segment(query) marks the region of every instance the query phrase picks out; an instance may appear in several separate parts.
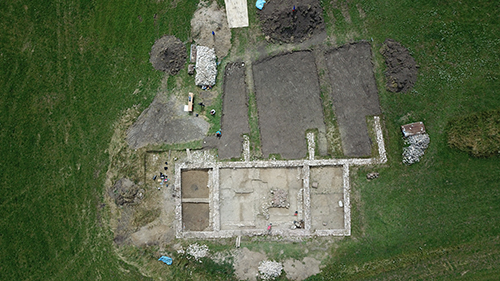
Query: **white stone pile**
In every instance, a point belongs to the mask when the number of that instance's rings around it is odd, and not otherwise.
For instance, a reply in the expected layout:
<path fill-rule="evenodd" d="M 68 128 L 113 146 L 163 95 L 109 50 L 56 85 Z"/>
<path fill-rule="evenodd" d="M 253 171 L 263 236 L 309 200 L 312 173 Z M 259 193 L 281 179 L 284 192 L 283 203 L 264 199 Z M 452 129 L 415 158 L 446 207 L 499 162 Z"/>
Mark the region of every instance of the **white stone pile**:
<path fill-rule="evenodd" d="M 194 244 L 190 244 L 187 249 L 186 252 L 189 256 L 191 256 L 195 258 L 195 260 L 199 260 L 201 258 L 208 256 L 209 250 L 207 245 L 200 245 L 196 243 Z"/>
<path fill-rule="evenodd" d="M 279 262 L 264 260 L 263 262 L 262 260 L 258 268 L 260 274 L 260 278 L 264 280 L 267 280 L 275 278 L 281 275 L 281 273 L 283 269 L 283 265 Z"/>
<path fill-rule="evenodd" d="M 215 85 L 216 78 L 217 74 L 217 68 L 215 50 L 211 48 L 204 46 L 196 46 L 196 66 L 195 85 L 203 87 L 211 86 Z"/>
<path fill-rule="evenodd" d="M 403 158 L 402 162 L 405 164 L 410 165 L 420 161 L 420 159 L 424 154 L 425 150 L 428 146 L 430 142 L 430 138 L 428 134 L 421 134 L 417 135 L 408 136 L 405 140 L 405 145 L 409 145 L 403 148 Z"/>

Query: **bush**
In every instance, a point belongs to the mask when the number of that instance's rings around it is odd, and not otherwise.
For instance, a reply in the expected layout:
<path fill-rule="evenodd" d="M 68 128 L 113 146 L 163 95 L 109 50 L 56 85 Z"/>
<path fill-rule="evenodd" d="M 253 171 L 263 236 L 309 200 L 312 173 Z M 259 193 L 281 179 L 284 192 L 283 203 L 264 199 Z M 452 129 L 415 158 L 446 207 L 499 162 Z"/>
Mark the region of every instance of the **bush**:
<path fill-rule="evenodd" d="M 448 143 L 450 147 L 455 148 L 468 153 L 476 157 L 487 157 L 500 154 L 500 108 L 499 110 L 495 110 L 480 112 L 470 115 L 457 118 L 449 122 L 448 139 Z"/>

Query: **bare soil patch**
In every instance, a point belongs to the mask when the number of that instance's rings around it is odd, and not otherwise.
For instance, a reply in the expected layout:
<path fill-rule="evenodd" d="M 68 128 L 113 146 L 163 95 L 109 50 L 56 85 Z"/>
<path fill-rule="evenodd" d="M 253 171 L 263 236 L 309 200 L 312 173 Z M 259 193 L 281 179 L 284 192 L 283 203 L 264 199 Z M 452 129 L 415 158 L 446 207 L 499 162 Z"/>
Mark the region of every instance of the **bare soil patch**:
<path fill-rule="evenodd" d="M 286 273 L 287 278 L 291 280 L 299 280 L 297 281 L 303 280 L 313 275 L 320 273 L 320 267 L 321 261 L 315 259 L 311 257 L 305 257 L 302 261 L 293 259 L 287 259 L 283 264 L 284 269 Z"/>
<path fill-rule="evenodd" d="M 305 0 L 301 1 L 291 0 L 273 0 L 265 4 L 264 8 L 258 12 L 261 23 L 263 33 L 273 40 L 289 43 L 296 42 L 300 42 L 313 36 L 313 34 L 320 33 L 324 30 L 323 10 L 318 0 Z"/>
<path fill-rule="evenodd" d="M 316 68 L 315 59 L 312 53 L 308 51 L 301 51 L 280 55 L 262 60 L 253 64 L 253 72 L 262 144 L 262 150 L 264 157 L 269 157 L 269 154 L 279 154 L 286 159 L 294 159 L 305 158 L 307 151 L 307 145 L 305 135 L 307 129 L 317 129 L 321 132 L 325 132 L 325 127 L 322 107 L 320 96 L 319 82 Z"/>
<path fill-rule="evenodd" d="M 410 54 L 408 49 L 403 46 L 398 42 L 392 39 L 386 39 L 379 52 L 384 56 L 387 69 L 385 73 L 387 82 L 386 87 L 389 92 L 407 92 L 412 89 L 417 79 L 418 66 L 415 60 Z"/>
<path fill-rule="evenodd" d="M 161 93 L 159 93 L 148 108 L 141 113 L 137 120 L 127 131 L 127 141 L 132 149 L 137 149 L 143 147 L 149 144 L 162 144 L 185 143 L 191 141 L 203 139 L 208 131 L 209 125 L 204 119 L 198 118 L 183 111 L 183 102 L 177 100 L 173 95 L 168 99 Z"/>
<path fill-rule="evenodd" d="M 185 231 L 204 231 L 209 225 L 209 203 L 182 203 L 182 209 L 183 227 Z"/>
<path fill-rule="evenodd" d="M 312 230 L 333 229 L 340 229 L 344 228 L 344 212 L 343 208 L 339 206 L 338 202 L 344 200 L 343 188 L 342 167 L 311 167 L 310 173 L 310 183 L 317 183 L 317 188 L 310 188 L 311 196 L 311 204 Z"/>
<path fill-rule="evenodd" d="M 377 89 L 373 69 L 371 47 L 368 42 L 357 42 L 359 43 L 349 44 L 329 51 L 325 54 L 328 70 L 331 80 L 333 105 L 341 136 L 343 150 L 345 155 L 351 157 L 363 157 L 371 155 L 372 142 L 369 136 L 366 121 L 366 116 L 377 115 L 381 114 Z"/>
<path fill-rule="evenodd" d="M 209 198 L 208 177 L 208 170 L 183 170 L 181 176 L 182 198 Z"/>
<path fill-rule="evenodd" d="M 198 10 L 195 12 L 191 21 L 191 30 L 192 38 L 197 45 L 206 46 L 215 49 L 216 56 L 220 59 L 224 58 L 228 53 L 231 46 L 231 32 L 229 27 L 225 10 L 218 7 L 217 2 L 213 1 L 209 7 L 207 2 L 200 2 Z M 212 30 L 216 34 L 212 35 Z"/>
<path fill-rule="evenodd" d="M 161 71 L 165 72 L 171 75 L 177 74 L 179 70 L 183 68 L 186 61 L 187 53 L 185 45 L 177 38 L 173 36 L 165 35 L 156 41 L 152 47 L 150 54 L 150 61 L 155 69 Z"/>
<path fill-rule="evenodd" d="M 218 148 L 219 158 L 223 159 L 240 158 L 242 150 L 243 134 L 248 134 L 250 132 L 248 118 L 248 102 L 247 89 L 245 81 L 245 64 L 242 62 L 228 63 L 225 69 L 223 92 L 223 107 L 221 121 L 221 127 L 222 135 L 220 139 L 214 140 Z"/>

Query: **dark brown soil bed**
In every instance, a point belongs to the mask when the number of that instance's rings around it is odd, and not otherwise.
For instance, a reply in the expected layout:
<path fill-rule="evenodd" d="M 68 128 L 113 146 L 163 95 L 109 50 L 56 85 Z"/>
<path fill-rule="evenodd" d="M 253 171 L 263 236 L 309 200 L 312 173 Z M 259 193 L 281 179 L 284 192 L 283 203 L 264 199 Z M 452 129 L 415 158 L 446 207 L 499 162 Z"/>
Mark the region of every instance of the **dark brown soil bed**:
<path fill-rule="evenodd" d="M 156 41 L 153 46 L 150 53 L 150 61 L 155 69 L 173 75 L 177 74 L 180 69 L 184 67 L 186 60 L 187 53 L 185 45 L 177 38 L 172 36 L 165 35 Z"/>
<path fill-rule="evenodd" d="M 182 178 L 181 176 L 182 182 L 181 184 L 182 188 L 182 198 L 209 198 L 208 177 L 208 170 L 187 170 L 182 172 Z"/>
<path fill-rule="evenodd" d="M 261 137 L 262 153 L 267 158 L 271 154 L 278 154 L 285 159 L 300 159 L 306 157 L 307 152 L 306 129 L 317 129 L 321 132 L 325 131 L 323 112 L 321 103 L 319 82 L 316 68 L 315 59 L 312 52 L 301 51 L 283 54 L 268 58 L 253 64 L 253 74 Z"/>
<path fill-rule="evenodd" d="M 209 212 L 210 212 L 208 203 L 182 203 L 182 213 L 183 231 L 204 231 L 209 225 Z"/>
<path fill-rule="evenodd" d="M 301 1 L 293 0 L 273 0 L 265 4 L 264 8 L 258 12 L 262 27 L 262 32 L 271 39 L 287 43 L 296 42 L 300 42 L 310 37 L 314 34 L 324 30 L 323 10 L 318 0 L 305 0 Z"/>
<path fill-rule="evenodd" d="M 387 67 L 386 74 L 387 83 L 386 86 L 388 91 L 393 92 L 408 92 L 415 85 L 417 78 L 417 70 L 418 66 L 414 58 L 410 55 L 409 50 L 393 39 L 386 39 L 380 51 L 380 53 L 384 56 Z"/>

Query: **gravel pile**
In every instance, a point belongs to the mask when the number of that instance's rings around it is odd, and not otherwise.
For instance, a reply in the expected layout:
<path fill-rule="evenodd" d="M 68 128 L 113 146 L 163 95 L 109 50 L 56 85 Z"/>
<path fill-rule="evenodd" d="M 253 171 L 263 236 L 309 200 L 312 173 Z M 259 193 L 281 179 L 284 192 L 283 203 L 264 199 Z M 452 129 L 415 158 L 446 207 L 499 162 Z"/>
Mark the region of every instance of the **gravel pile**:
<path fill-rule="evenodd" d="M 197 56 L 196 57 L 196 67 L 195 84 L 202 87 L 205 86 L 211 86 L 215 85 L 216 76 L 217 74 L 215 49 L 203 46 L 197 46 L 196 49 Z"/>
<path fill-rule="evenodd" d="M 195 258 L 195 260 L 208 256 L 209 250 L 207 245 L 200 245 L 196 243 L 194 244 L 189 245 L 186 251 L 187 254 Z"/>
<path fill-rule="evenodd" d="M 267 280 L 279 277 L 283 269 L 283 265 L 281 263 L 273 261 L 265 260 L 266 261 L 261 261 L 261 262 L 258 268 L 260 274 L 260 278 L 264 280 Z"/>
<path fill-rule="evenodd" d="M 405 139 L 405 145 L 410 145 L 403 148 L 403 163 L 409 165 L 420 161 L 420 159 L 424 154 L 425 150 L 428 146 L 430 142 L 430 138 L 428 134 L 421 134 L 417 135 L 410 136 Z"/>

